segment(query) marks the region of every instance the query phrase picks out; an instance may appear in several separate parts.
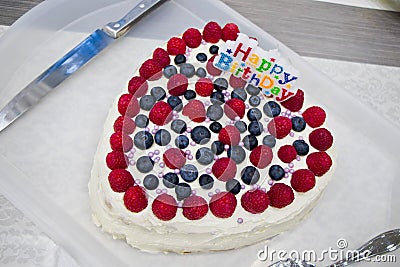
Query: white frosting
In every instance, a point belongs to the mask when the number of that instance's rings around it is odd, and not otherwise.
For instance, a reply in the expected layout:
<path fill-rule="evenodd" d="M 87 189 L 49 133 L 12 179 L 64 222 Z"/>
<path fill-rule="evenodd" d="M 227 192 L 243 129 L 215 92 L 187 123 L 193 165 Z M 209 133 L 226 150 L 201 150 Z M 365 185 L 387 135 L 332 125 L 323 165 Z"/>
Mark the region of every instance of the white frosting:
<path fill-rule="evenodd" d="M 105 232 L 111 233 L 114 238 L 126 239 L 129 244 L 144 251 L 159 252 L 176 252 L 180 253 L 193 252 L 227 250 L 249 245 L 274 236 L 290 228 L 302 219 L 313 208 L 330 179 L 333 173 L 333 165 L 329 172 L 322 177 L 316 177 L 316 186 L 311 190 L 305 193 L 295 193 L 295 201 L 288 206 L 280 209 L 269 206 L 262 214 L 252 214 L 247 212 L 241 207 L 240 200 L 241 196 L 252 187 L 247 185 L 237 196 L 238 204 L 234 213 L 230 218 L 225 219 L 217 218 L 209 211 L 205 217 L 197 221 L 190 221 L 182 215 L 182 209 L 178 209 L 176 217 L 169 221 L 161 221 L 153 215 L 151 208 L 153 198 L 157 195 L 155 191 L 147 191 L 149 198 L 149 205 L 145 210 L 139 213 L 133 213 L 126 209 L 123 202 L 123 193 L 117 193 L 112 190 L 108 181 L 109 170 L 105 162 L 106 155 L 110 152 L 109 138 L 113 132 L 113 125 L 115 120 L 119 115 L 117 108 L 118 96 L 105 122 L 103 135 L 100 140 L 96 154 L 89 184 L 89 191 L 94 223 Z M 288 164 L 283 164 L 277 156 L 277 151 L 280 146 L 287 144 L 291 144 L 301 136 L 307 140 L 308 134 L 313 130 L 308 125 L 304 131 L 277 141 L 272 164 L 279 164 L 285 168 Z M 197 194 L 209 201 L 208 193 L 219 189 L 225 192 L 224 183 L 215 179 L 214 186 L 211 190 L 204 190 L 199 187 L 198 180 L 191 183 L 192 189 L 197 190 Z M 195 59 L 197 52 L 204 52 L 208 55 L 209 44 L 196 48 L 189 57 L 188 61 L 197 67 L 202 65 L 205 69 L 206 63 L 200 63 Z M 257 184 L 264 188 L 269 189 L 268 179 L 268 167 L 260 171 L 261 179 Z M 156 146 L 146 151 L 137 150 L 134 156 L 135 159 L 159 148 L 161 160 L 164 148 Z M 146 175 L 138 172 L 135 166 L 129 166 L 129 170 L 136 179 L 143 179 Z M 167 79 L 163 78 L 158 81 L 149 82 L 149 88 L 156 86 L 166 87 Z M 294 160 L 294 169 L 307 168 L 305 161 L 306 157 L 302 157 L 300 161 Z M 237 166 L 237 180 L 240 180 L 240 173 L 243 168 L 251 165 L 248 159 Z M 195 159 L 186 162 L 197 166 L 200 174 L 213 165 L 205 166 L 199 165 Z M 160 172 L 169 172 L 168 168 L 162 169 L 156 163 L 152 173 L 156 175 Z M 171 144 L 174 148 L 174 140 L 177 135 L 167 125 L 166 127 L 172 135 Z M 186 120 L 190 128 L 200 124 L 191 122 L 180 113 L 180 118 Z M 303 109 L 314 104 L 306 93 L 306 100 Z M 198 77 L 189 78 L 189 89 L 194 89 L 194 84 Z M 199 145 L 194 147 L 190 146 L 186 149 L 190 149 L 194 158 Z M 290 174 L 288 178 L 284 178 L 279 181 L 290 185 Z M 229 119 L 225 116 L 219 121 L 224 125 Z M 262 138 L 267 134 L 263 133 L 257 140 L 262 144 Z M 265 128 L 267 125 L 264 113 L 262 122 Z M 168 189 L 168 193 L 175 196 L 173 189 Z M 212 140 L 217 140 L 217 135 L 212 133 Z M 224 74 L 223 77 L 229 80 L 229 74 Z M 164 188 L 161 178 L 159 188 Z M 238 224 L 238 218 L 243 219 L 243 223 Z M 317 151 L 310 146 L 310 153 Z M 210 100 L 205 98 L 196 97 L 200 100 Z M 262 110 L 263 102 L 257 107 Z M 332 148 L 327 152 L 332 156 Z M 153 128 L 151 121 L 148 127 Z M 204 146 L 210 146 L 211 142 Z"/>

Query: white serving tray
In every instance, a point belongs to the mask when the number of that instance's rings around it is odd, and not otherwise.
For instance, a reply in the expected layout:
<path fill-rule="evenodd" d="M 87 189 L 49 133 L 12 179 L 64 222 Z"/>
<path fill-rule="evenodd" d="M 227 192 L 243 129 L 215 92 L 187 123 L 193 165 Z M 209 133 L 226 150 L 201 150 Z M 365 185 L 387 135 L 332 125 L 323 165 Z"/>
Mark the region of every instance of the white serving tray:
<path fill-rule="evenodd" d="M 400 152 L 399 130 L 367 108 L 288 48 L 253 24 L 220 2 L 212 0 L 170 0 L 159 9 L 144 19 L 125 37 L 105 51 L 48 96 L 37 106 L 0 134 L 0 191 L 59 244 L 63 247 L 83 266 L 248 266 L 257 259 L 257 251 L 264 248 L 266 242 L 238 250 L 211 254 L 177 255 L 148 254 L 129 247 L 125 242 L 113 240 L 108 234 L 103 234 L 91 221 L 87 185 L 94 155 L 106 115 L 116 95 L 122 91 L 136 68 L 151 52 L 157 45 L 162 45 L 171 35 L 179 35 L 188 27 L 202 27 L 207 21 L 216 20 L 222 24 L 232 21 L 239 24 L 241 31 L 257 37 L 262 47 L 279 49 L 301 73 L 301 87 L 329 110 L 328 121 L 330 129 L 334 130 L 336 150 L 338 157 L 336 174 L 318 205 L 309 216 L 295 228 L 268 242 L 270 249 L 314 249 L 318 251 L 335 246 L 338 238 L 347 238 L 350 248 L 355 248 L 367 239 L 385 230 L 399 226 L 400 222 L 398 211 L 400 188 L 397 181 L 399 170 Z M 0 40 L 0 55 L 2 66 L 0 73 L 0 106 L 4 105 L 8 100 L 43 70 L 95 29 L 122 16 L 139 1 L 99 0 L 46 0 L 14 24 Z"/>

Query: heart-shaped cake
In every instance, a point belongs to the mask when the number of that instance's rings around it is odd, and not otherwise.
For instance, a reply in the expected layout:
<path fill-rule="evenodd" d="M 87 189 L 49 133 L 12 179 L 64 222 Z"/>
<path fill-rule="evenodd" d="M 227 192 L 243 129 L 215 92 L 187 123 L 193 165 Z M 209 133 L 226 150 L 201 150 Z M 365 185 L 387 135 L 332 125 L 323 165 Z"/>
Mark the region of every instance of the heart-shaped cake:
<path fill-rule="evenodd" d="M 301 78 L 288 59 L 283 58 L 277 50 L 266 51 L 259 47 L 256 38 L 241 34 L 237 25 L 229 23 L 222 27 L 217 22 L 210 22 L 201 30 L 190 28 L 179 37 L 172 37 L 164 47 L 156 48 L 151 56 L 143 63 L 128 83 L 126 90 L 118 96 L 108 115 L 95 158 L 89 185 L 90 200 L 95 224 L 116 238 L 125 239 L 132 246 L 145 251 L 174 252 L 178 253 L 227 250 L 249 245 L 276 235 L 292 227 L 312 209 L 332 176 L 333 170 L 332 148 L 333 136 L 326 126 L 326 111 L 307 95 L 307 88 L 300 89 Z"/>

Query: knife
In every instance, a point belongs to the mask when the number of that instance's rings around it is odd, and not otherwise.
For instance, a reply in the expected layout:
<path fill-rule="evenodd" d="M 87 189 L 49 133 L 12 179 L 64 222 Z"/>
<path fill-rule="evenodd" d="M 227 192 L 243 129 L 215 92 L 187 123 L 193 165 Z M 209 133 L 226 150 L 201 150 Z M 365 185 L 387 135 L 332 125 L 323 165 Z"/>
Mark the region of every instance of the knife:
<path fill-rule="evenodd" d="M 107 24 L 102 28 L 95 31 L 46 70 L 19 92 L 5 107 L 0 110 L 0 132 L 41 100 L 45 96 L 65 80 L 116 40 L 130 30 L 134 24 L 140 20 L 144 16 L 167 0 L 144 0 L 139 3 L 122 18 L 115 22 L 111 22 Z"/>

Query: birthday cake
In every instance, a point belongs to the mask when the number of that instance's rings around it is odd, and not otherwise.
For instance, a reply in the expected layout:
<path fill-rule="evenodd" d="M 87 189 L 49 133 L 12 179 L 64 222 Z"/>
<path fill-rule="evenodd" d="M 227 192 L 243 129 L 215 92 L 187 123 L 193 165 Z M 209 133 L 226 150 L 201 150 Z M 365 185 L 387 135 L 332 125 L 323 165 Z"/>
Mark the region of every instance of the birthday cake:
<path fill-rule="evenodd" d="M 108 115 L 94 161 L 89 187 L 93 222 L 116 239 L 125 239 L 132 246 L 145 251 L 186 253 L 191 252 L 227 250 L 246 246 L 276 235 L 294 226 L 313 208 L 333 174 L 333 136 L 326 126 L 326 110 L 307 94 L 307 88 L 301 88 L 301 74 L 276 50 L 265 50 L 258 46 L 257 39 L 241 33 L 237 25 L 229 23 L 222 27 L 217 22 L 210 22 L 201 30 L 190 28 L 179 37 L 172 37 L 164 47 L 156 48 L 148 59 L 143 62 L 128 84 L 127 89 L 118 96 Z"/>

